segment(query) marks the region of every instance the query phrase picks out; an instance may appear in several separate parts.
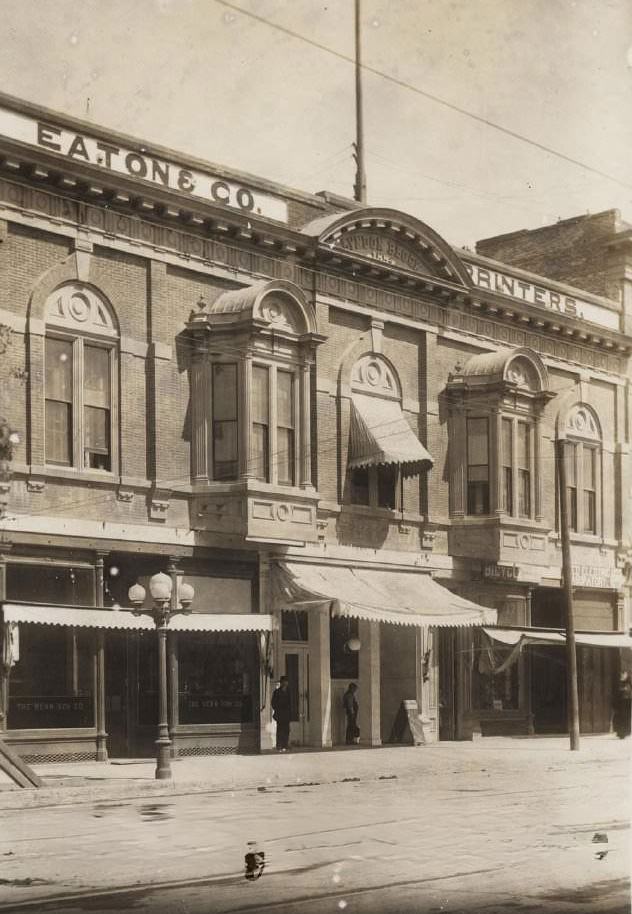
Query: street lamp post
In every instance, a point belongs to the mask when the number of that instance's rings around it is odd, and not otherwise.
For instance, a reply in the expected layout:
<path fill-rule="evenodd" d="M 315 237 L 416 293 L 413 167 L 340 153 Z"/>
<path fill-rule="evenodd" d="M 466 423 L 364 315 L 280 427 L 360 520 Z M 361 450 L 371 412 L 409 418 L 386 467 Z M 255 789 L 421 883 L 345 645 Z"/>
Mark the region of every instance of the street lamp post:
<path fill-rule="evenodd" d="M 170 619 L 174 614 L 190 612 L 195 589 L 187 583 L 179 583 L 174 587 L 175 572 L 172 576 L 159 572 L 150 578 L 149 587 L 153 605 L 148 612 L 152 617 L 157 631 L 158 663 L 158 735 L 156 741 L 156 779 L 170 779 L 172 775 L 170 758 L 171 754 L 171 740 L 169 736 L 168 717 L 167 667 L 167 633 Z M 134 612 L 141 615 L 144 611 L 143 606 L 146 596 L 145 588 L 135 583 L 129 590 L 128 595 L 130 602 L 135 608 Z"/>

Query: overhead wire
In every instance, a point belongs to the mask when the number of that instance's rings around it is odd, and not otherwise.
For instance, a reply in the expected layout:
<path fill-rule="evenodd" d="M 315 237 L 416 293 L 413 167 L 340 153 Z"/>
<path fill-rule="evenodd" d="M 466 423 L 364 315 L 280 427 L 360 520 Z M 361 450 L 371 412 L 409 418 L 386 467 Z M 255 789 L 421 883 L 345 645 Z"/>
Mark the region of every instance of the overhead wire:
<path fill-rule="evenodd" d="M 620 185 L 628 190 L 632 190 L 632 184 L 578 159 L 568 155 L 550 146 L 474 112 L 377 68 L 361 62 L 361 69 L 397 86 L 427 99 L 445 108 L 507 136 L 575 166 Z M 355 66 L 356 62 L 355 57 L 344 53 L 297 31 L 268 19 L 227 0 L 213 0 L 218 4 L 273 29 L 279 31 L 296 40 L 301 41 L 317 49 Z"/>

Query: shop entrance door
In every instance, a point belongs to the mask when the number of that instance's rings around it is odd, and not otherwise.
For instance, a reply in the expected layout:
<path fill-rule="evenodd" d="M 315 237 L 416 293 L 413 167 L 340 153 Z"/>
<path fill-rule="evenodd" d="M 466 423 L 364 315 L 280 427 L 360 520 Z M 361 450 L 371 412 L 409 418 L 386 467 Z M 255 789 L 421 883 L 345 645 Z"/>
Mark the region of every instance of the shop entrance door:
<path fill-rule="evenodd" d="M 309 651 L 307 647 L 294 646 L 283 650 L 282 666 L 288 679 L 291 715 L 290 732 L 290 744 L 300 746 L 307 745 L 309 738 Z"/>
<path fill-rule="evenodd" d="M 128 636 L 126 632 L 111 631 L 106 633 L 105 648 L 105 724 L 107 735 L 108 755 L 113 758 L 129 756 L 130 730 L 130 714 L 128 664 Z"/>
<path fill-rule="evenodd" d="M 529 646 L 531 682 L 531 708 L 534 719 L 534 729 L 536 734 L 560 734 L 568 732 L 566 688 L 566 664 L 565 647 L 550 645 Z"/>

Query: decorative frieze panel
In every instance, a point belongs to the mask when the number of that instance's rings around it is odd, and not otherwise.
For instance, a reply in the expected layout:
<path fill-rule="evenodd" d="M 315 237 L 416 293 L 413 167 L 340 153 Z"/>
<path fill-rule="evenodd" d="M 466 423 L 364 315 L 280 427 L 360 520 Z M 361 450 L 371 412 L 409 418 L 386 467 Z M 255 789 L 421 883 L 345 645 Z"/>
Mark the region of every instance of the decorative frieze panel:
<path fill-rule="evenodd" d="M 194 529 L 241 536 L 245 539 L 265 540 L 273 543 L 280 541 L 315 542 L 319 539 L 316 517 L 317 498 L 315 494 L 300 493 L 281 488 L 277 491 L 257 492 L 257 483 L 251 481 L 237 486 L 233 485 L 224 493 L 214 492 L 201 493 L 194 497 L 192 504 L 191 525 Z"/>
<path fill-rule="evenodd" d="M 620 374 L 624 372 L 624 360 L 614 353 L 555 338 L 543 333 L 472 314 L 453 303 L 441 305 L 328 272 L 321 266 L 316 268 L 298 264 L 281 256 L 271 257 L 254 250 L 240 249 L 193 232 L 144 220 L 135 215 L 70 199 L 42 190 L 0 179 L 0 198 L 15 207 L 29 213 L 40 212 L 51 222 L 70 222 L 91 228 L 113 239 L 121 236 L 131 245 L 148 246 L 158 252 L 174 252 L 185 260 L 194 258 L 208 265 L 291 281 L 302 287 L 309 296 L 315 287 L 318 293 L 432 324 L 438 327 L 487 338 L 497 343 L 534 349 L 543 355 L 609 372 Z"/>

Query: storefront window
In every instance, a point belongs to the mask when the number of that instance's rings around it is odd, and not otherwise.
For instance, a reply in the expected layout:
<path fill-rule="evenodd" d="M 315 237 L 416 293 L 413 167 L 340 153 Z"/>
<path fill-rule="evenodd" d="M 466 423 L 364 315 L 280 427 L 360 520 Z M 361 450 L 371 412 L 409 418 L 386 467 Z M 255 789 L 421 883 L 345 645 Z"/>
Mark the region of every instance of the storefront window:
<path fill-rule="evenodd" d="M 357 638 L 359 628 L 358 619 L 334 617 L 330 621 L 330 670 L 332 679 L 357 679 L 359 674 L 359 655 L 357 651 L 350 651 L 346 644 L 350 638 Z"/>
<path fill-rule="evenodd" d="M 519 663 L 515 662 L 500 672 L 495 673 L 509 657 L 513 649 L 512 647 L 501 647 L 484 637 L 479 649 L 478 675 L 477 704 L 479 710 L 492 711 L 519 710 Z"/>
<path fill-rule="evenodd" d="M 11 669 L 8 714 L 8 729 L 37 729 L 91 727 L 94 723 L 93 684 L 94 634 L 87 630 L 56 626 L 21 624 L 19 628 L 19 659 Z"/>
<path fill-rule="evenodd" d="M 94 572 L 92 568 L 78 568 L 62 566 L 44 566 L 32 564 L 11 563 L 7 565 L 7 601 L 61 605 L 94 606 Z"/>
<path fill-rule="evenodd" d="M 249 633 L 210 633 L 201 635 L 188 634 L 179 636 L 179 715 L 181 724 L 227 724 L 250 723 L 254 721 L 256 698 L 255 688 L 257 667 L 257 650 L 254 636 Z"/>

